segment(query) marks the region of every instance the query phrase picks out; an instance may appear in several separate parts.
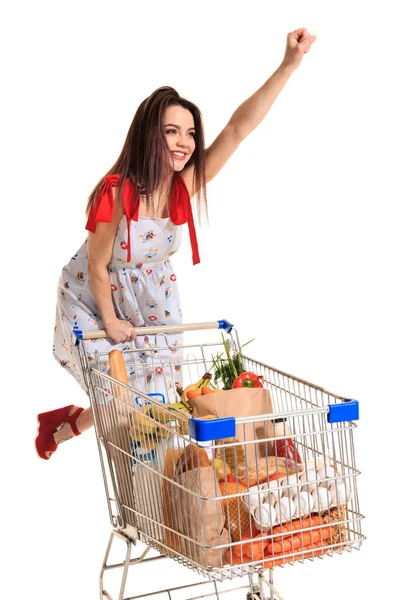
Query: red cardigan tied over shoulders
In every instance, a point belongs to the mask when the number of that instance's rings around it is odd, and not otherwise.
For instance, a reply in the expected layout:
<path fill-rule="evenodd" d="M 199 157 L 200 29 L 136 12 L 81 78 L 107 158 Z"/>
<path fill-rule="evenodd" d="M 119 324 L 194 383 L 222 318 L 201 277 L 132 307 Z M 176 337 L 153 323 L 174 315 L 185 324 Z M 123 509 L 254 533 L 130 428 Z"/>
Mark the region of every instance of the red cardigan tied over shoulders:
<path fill-rule="evenodd" d="M 170 211 L 170 220 L 176 225 L 182 225 L 188 222 L 189 233 L 192 250 L 193 265 L 200 263 L 197 240 L 189 192 L 183 179 L 178 173 L 174 173 L 174 177 Z M 111 223 L 114 209 L 113 193 L 112 188 L 120 185 L 120 174 L 113 174 L 104 178 L 101 187 L 94 200 L 88 218 L 86 229 L 92 233 L 96 233 L 96 225 L 98 222 Z M 127 221 L 128 238 L 127 245 L 127 262 L 131 262 L 130 224 L 130 220 L 138 221 L 139 213 L 139 200 L 134 200 L 134 183 L 129 179 L 125 179 L 122 186 L 122 196 L 124 211 Z"/>

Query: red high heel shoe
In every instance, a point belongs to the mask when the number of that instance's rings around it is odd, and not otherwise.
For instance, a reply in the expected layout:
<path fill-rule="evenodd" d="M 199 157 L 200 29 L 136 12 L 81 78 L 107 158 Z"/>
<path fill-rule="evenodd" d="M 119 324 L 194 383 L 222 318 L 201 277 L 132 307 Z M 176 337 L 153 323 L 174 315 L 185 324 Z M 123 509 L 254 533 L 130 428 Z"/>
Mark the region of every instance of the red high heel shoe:
<path fill-rule="evenodd" d="M 71 415 L 69 415 L 70 410 L 75 406 L 73 404 L 59 409 L 43 413 L 38 415 L 39 429 L 35 442 L 36 449 L 39 457 L 47 461 L 50 457 L 46 456 L 46 452 L 50 452 L 54 453 L 57 449 L 58 445 L 55 441 L 53 435 L 64 423 L 68 423 L 71 427 L 73 433 L 77 437 L 80 433 L 76 426 L 76 420 L 84 409 L 80 407 Z"/>

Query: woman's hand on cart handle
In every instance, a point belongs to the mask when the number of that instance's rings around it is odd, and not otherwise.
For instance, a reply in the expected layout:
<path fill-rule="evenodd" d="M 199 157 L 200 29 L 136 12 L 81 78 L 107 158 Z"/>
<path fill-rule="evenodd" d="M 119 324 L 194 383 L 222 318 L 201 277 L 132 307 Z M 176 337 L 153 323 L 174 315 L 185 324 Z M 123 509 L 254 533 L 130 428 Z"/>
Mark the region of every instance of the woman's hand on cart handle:
<path fill-rule="evenodd" d="M 137 339 L 137 334 L 133 326 L 129 321 L 121 319 L 116 318 L 109 323 L 105 324 L 106 337 L 110 338 L 116 343 L 121 343 L 131 341 Z"/>
<path fill-rule="evenodd" d="M 306 28 L 301 28 L 287 34 L 287 38 L 286 49 L 282 65 L 290 68 L 295 69 L 299 66 L 305 53 L 309 51 L 312 45 L 317 38 L 309 33 Z"/>

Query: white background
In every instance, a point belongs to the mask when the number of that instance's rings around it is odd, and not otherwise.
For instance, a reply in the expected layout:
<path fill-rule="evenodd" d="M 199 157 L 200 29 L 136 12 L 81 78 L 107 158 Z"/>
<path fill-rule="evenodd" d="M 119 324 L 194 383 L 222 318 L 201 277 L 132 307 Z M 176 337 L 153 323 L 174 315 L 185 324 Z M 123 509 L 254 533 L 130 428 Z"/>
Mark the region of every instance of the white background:
<path fill-rule="evenodd" d="M 367 516 L 362 527 L 369 538 L 359 553 L 277 571 L 277 585 L 287 599 L 381 598 L 378 586 L 394 577 L 387 561 L 398 553 L 398 502 L 394 489 L 398 464 L 399 366 L 398 221 L 398 149 L 399 145 L 398 38 L 393 3 L 294 1 L 282 3 L 248 0 L 244 2 L 15 2 L 3 18 L 2 135 L 3 152 L 2 315 L 2 476 L 2 546 L 8 560 L 1 584 L 8 598 L 97 599 L 97 578 L 110 528 L 93 430 L 62 447 L 49 462 L 38 460 L 32 445 L 36 432 L 36 413 L 69 404 L 86 403 L 85 395 L 54 361 L 51 352 L 57 281 L 61 269 L 85 239 L 84 202 L 95 184 L 116 160 L 138 104 L 160 85 L 171 85 L 201 108 L 209 145 L 240 103 L 257 90 L 282 62 L 288 32 L 303 26 L 319 37 L 276 101 L 263 123 L 250 135 L 208 189 L 210 224 L 199 232 L 201 264 L 193 268 L 187 235 L 175 261 L 186 322 L 225 318 L 235 323 L 243 341 L 256 337 L 248 352 L 256 358 L 361 402 L 361 418 L 355 435 L 361 509 Z M 148 580 L 155 590 L 168 587 L 168 565 L 154 567 Z M 132 574 L 126 593 L 135 594 L 135 578 Z M 176 566 L 174 579 L 187 571 Z"/>

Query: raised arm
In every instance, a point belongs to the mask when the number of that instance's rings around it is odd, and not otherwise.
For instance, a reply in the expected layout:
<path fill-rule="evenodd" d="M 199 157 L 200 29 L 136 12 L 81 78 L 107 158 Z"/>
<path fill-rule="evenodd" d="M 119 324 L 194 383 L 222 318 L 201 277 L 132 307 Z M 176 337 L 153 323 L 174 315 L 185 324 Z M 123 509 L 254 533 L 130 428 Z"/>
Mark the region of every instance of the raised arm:
<path fill-rule="evenodd" d="M 291 75 L 300 64 L 305 53 L 309 51 L 316 38 L 308 33 L 306 29 L 302 28 L 288 34 L 285 54 L 282 63 L 261 88 L 239 106 L 234 113 L 225 127 L 206 151 L 206 178 L 207 182 L 213 179 L 222 168 L 241 143 L 264 119 L 272 105 Z M 192 186 L 192 180 L 193 172 L 190 166 L 182 175 L 193 197 L 196 192 Z"/>

